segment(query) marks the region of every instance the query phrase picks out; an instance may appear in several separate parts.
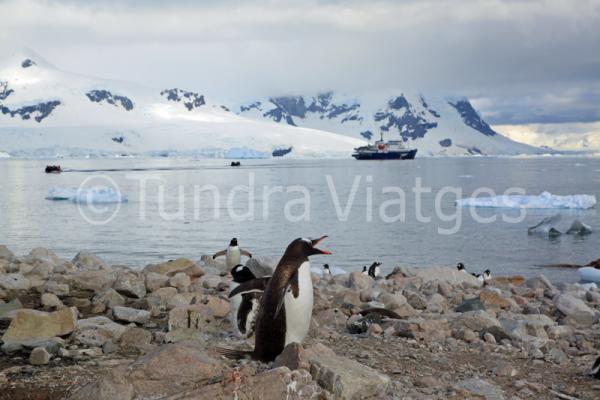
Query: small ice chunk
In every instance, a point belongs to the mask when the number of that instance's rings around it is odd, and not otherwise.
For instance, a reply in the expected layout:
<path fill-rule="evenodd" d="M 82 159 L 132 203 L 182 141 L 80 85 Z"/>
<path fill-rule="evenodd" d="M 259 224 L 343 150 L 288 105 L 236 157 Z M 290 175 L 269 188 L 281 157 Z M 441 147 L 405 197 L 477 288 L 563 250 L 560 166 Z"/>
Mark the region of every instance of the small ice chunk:
<path fill-rule="evenodd" d="M 61 187 L 51 187 L 46 198 L 47 200 L 58 201 L 69 201 L 82 204 L 117 203 L 123 203 L 128 201 L 127 197 L 119 192 L 110 187 L 106 187 L 96 186 L 98 187 L 83 188 Z"/>
<path fill-rule="evenodd" d="M 558 223 L 561 219 L 561 214 L 556 214 L 545 218 L 537 224 L 528 228 L 528 234 L 539 234 L 546 235 L 550 237 L 555 237 L 561 235 L 561 232 L 554 228 L 554 225 Z"/>
<path fill-rule="evenodd" d="M 587 235 L 592 233 L 592 230 L 590 226 L 584 223 L 577 219 L 572 222 L 570 229 L 568 229 L 566 233 L 568 234 L 579 235 Z"/>

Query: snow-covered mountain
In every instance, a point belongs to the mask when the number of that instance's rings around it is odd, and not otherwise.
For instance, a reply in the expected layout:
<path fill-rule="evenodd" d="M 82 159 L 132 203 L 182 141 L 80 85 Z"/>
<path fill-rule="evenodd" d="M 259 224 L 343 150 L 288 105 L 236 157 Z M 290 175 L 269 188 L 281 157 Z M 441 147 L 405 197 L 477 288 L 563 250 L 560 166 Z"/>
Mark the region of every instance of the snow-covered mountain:
<path fill-rule="evenodd" d="M 290 156 L 315 157 L 340 156 L 348 157 L 356 146 L 364 144 L 364 140 L 313 129 L 281 125 L 268 121 L 257 121 L 237 115 L 224 106 L 207 98 L 200 92 L 178 88 L 151 89 L 131 84 L 88 77 L 59 70 L 33 53 L 22 52 L 0 62 L 0 89 L 0 156 L 52 157 L 56 156 L 183 155 L 236 158 L 251 157 L 266 157 L 292 149 Z"/>
<path fill-rule="evenodd" d="M 511 140 L 493 130 L 465 98 L 451 99 L 427 98 L 422 95 L 407 94 L 400 92 L 379 93 L 360 96 L 339 95 L 330 91 L 312 96 L 290 96 L 274 97 L 248 102 L 231 108 L 240 115 L 259 120 L 270 120 L 281 124 L 318 129 L 343 134 L 351 137 L 378 140 L 382 133 L 386 139 L 403 139 L 409 147 L 417 148 L 419 156 L 452 155 L 483 155 L 539 153 L 540 149 Z"/>

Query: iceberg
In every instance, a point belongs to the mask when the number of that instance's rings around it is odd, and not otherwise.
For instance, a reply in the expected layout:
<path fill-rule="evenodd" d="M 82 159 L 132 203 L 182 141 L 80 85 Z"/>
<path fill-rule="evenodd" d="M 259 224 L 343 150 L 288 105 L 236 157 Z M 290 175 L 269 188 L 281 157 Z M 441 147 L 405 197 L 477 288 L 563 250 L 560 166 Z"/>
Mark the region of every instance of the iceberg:
<path fill-rule="evenodd" d="M 556 237 L 561 235 L 562 233 L 555 228 L 554 225 L 559 222 L 561 218 L 561 214 L 556 214 L 545 218 L 537 224 L 528 228 L 528 234 L 537 234 L 546 235 L 550 237 Z"/>
<path fill-rule="evenodd" d="M 46 200 L 59 201 L 70 201 L 74 203 L 85 204 L 116 203 L 123 203 L 128 201 L 128 198 L 112 188 L 108 187 L 99 187 L 83 188 L 50 187 Z"/>
<path fill-rule="evenodd" d="M 594 208 L 596 204 L 596 196 L 583 194 L 560 196 L 562 195 L 553 195 L 548 192 L 543 192 L 539 195 L 506 195 L 487 197 L 465 198 L 456 201 L 456 205 L 460 207 L 481 207 L 496 208 L 539 209 L 587 209 Z"/>

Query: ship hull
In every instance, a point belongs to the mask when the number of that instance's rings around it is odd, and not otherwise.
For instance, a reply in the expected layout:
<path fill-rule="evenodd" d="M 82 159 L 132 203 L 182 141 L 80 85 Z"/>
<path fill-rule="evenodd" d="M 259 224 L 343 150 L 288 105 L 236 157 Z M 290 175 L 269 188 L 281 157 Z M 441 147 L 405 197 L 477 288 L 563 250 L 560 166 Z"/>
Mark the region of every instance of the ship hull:
<path fill-rule="evenodd" d="M 399 151 L 377 152 L 354 153 L 352 156 L 358 160 L 411 160 L 416 157 L 417 149 L 410 149 L 412 150 Z"/>

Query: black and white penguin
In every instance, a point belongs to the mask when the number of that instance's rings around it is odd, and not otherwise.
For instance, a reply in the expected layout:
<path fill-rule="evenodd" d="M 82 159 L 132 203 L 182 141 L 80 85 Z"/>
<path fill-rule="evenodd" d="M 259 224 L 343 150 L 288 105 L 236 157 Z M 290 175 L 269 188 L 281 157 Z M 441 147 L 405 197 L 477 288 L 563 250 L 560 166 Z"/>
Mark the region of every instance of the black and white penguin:
<path fill-rule="evenodd" d="M 463 263 L 459 262 L 456 267 L 459 272 L 462 272 L 467 273 L 467 272 Z"/>
<path fill-rule="evenodd" d="M 482 277 L 483 277 L 483 281 L 486 282 L 492 279 L 491 271 L 488 269 L 486 269 L 483 274 Z"/>
<path fill-rule="evenodd" d="M 368 271 L 366 266 L 363 266 L 363 268 L 362 272 L 364 275 L 368 275 Z"/>
<path fill-rule="evenodd" d="M 326 236 L 314 240 L 302 238 L 296 239 L 290 243 L 267 284 L 262 297 L 256 322 L 255 337 L 255 349 L 251 352 L 247 352 L 228 349 L 216 349 L 223 355 L 236 358 L 249 354 L 255 359 L 266 362 L 274 360 L 283 350 L 286 345 L 293 342 L 301 343 L 307 335 L 312 315 L 313 299 L 313 289 L 310 271 L 309 256 L 332 253 L 316 247 Z M 233 291 L 230 296 L 250 291 L 257 280 L 252 280 L 242 284 Z"/>
<path fill-rule="evenodd" d="M 600 357 L 598 357 L 592 367 L 591 374 L 594 378 L 600 379 Z"/>
<path fill-rule="evenodd" d="M 237 238 L 232 238 L 228 247 L 225 249 L 214 254 L 212 258 L 214 259 L 221 256 L 226 256 L 226 264 L 227 268 L 233 268 L 241 263 L 241 256 L 243 255 L 252 258 L 252 254 L 249 252 L 239 247 L 238 243 Z"/>
<path fill-rule="evenodd" d="M 230 297 L 230 321 L 232 325 L 235 336 L 242 338 L 248 338 L 254 333 L 254 326 L 262 294 L 262 290 L 256 290 Z M 247 267 L 240 264 L 232 268 L 231 272 L 232 280 L 230 284 L 230 293 L 242 283 L 257 279 L 252 271 Z M 259 279 L 265 287 L 269 277 Z"/>
<path fill-rule="evenodd" d="M 368 271 L 368 275 L 375 279 L 380 275 L 380 267 L 381 263 L 377 262 L 375 262 L 369 267 Z"/>
<path fill-rule="evenodd" d="M 330 264 L 324 264 L 323 266 L 324 274 L 326 275 L 330 275 L 328 276 L 332 275 L 329 265 Z"/>

